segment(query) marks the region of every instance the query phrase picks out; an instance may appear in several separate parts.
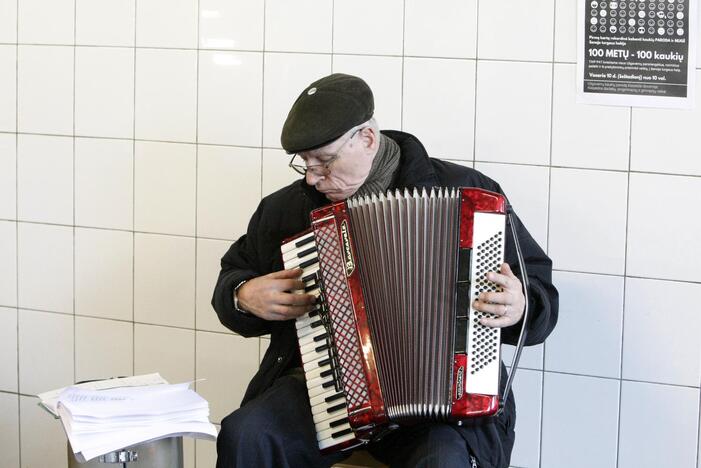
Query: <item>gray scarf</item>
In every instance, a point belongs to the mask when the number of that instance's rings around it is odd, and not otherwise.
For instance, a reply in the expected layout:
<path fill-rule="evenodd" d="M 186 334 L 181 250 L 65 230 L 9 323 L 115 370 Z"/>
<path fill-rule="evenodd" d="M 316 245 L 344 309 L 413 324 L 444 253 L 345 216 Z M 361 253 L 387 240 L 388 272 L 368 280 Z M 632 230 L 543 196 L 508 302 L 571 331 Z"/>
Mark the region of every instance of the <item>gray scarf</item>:
<path fill-rule="evenodd" d="M 380 142 L 378 150 L 373 160 L 370 172 L 364 183 L 353 196 L 363 196 L 375 193 L 384 192 L 388 189 L 399 163 L 401 153 L 399 145 L 392 139 L 380 133 Z"/>

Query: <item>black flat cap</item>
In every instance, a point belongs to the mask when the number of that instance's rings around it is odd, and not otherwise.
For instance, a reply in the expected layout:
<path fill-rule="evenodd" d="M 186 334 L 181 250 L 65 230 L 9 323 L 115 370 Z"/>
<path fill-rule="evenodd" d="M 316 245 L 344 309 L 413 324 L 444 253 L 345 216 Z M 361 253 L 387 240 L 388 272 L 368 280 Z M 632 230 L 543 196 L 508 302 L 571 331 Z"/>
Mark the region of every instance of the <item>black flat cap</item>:
<path fill-rule="evenodd" d="M 367 83 L 360 78 L 348 74 L 335 73 L 311 83 L 300 95 L 294 103 L 284 124 L 281 135 L 281 145 L 289 154 L 318 148 L 332 142 L 352 128 L 370 119 L 374 112 L 374 100 L 372 92 Z"/>

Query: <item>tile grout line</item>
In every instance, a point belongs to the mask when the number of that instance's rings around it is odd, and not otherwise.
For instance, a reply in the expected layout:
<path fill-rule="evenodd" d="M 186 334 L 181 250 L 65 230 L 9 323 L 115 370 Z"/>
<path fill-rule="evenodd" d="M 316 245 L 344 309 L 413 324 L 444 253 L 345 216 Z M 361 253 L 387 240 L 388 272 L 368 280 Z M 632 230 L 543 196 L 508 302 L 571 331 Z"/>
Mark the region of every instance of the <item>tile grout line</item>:
<path fill-rule="evenodd" d="M 193 344 L 194 348 L 193 365 L 193 376 L 195 380 L 195 390 L 197 390 L 197 334 L 196 330 L 197 326 L 197 283 L 198 245 L 198 207 L 199 185 L 199 100 L 200 56 L 200 23 L 201 19 L 200 15 L 201 7 L 200 0 L 197 0 L 196 31 L 196 78 L 195 89 L 196 97 L 195 120 L 195 200 L 194 207 L 195 211 L 194 222 L 194 267 L 193 310 Z M 193 448 L 194 467 L 197 468 L 197 443 L 193 440 L 192 444 Z"/>
<path fill-rule="evenodd" d="M 132 238 L 132 282 L 131 301 L 132 345 L 132 373 L 136 374 L 136 339 L 137 335 L 136 328 L 135 312 L 136 292 L 136 263 L 135 259 L 136 255 L 136 173 L 136 97 L 137 93 L 136 89 L 137 85 L 137 31 L 138 9 L 138 0 L 134 0 L 134 16 L 133 69 L 133 77 L 132 90 L 133 94 L 132 125 L 132 153 L 131 157 L 132 167 L 132 224 L 131 228 Z"/>
<path fill-rule="evenodd" d="M 620 351 L 619 378 L 618 405 L 617 420 L 618 428 L 616 440 L 616 467 L 620 465 L 621 422 L 622 410 L 623 367 L 624 360 L 626 300 L 626 293 L 628 280 L 627 273 L 628 233 L 629 229 L 630 207 L 630 171 L 632 156 L 633 111 L 633 107 L 629 107 L 629 124 L 628 147 L 628 168 L 626 198 L 626 211 L 625 230 L 623 256 L 623 278 L 622 299 L 621 322 Z"/>
<path fill-rule="evenodd" d="M 546 243 L 545 247 L 546 253 L 549 249 L 550 229 L 550 211 L 552 171 L 553 151 L 553 133 L 555 89 L 555 49 L 556 39 L 557 7 L 553 0 L 553 10 L 552 17 L 553 23 L 552 38 L 551 61 L 550 65 L 551 69 L 550 110 L 549 143 L 548 180 L 548 202 L 546 206 Z M 547 339 L 543 343 L 543 350 L 541 360 L 543 371 L 541 374 L 541 391 L 539 447 L 538 454 L 538 465 L 542 468 L 543 462 L 543 443 L 546 387 L 545 376 L 547 344 Z"/>
<path fill-rule="evenodd" d="M 15 124 L 15 213 L 15 259 L 16 263 L 15 268 L 16 281 L 15 288 L 16 347 L 17 395 L 16 402 L 17 406 L 16 415 L 17 413 L 18 460 L 21 467 L 22 465 L 22 416 L 20 400 L 20 332 L 19 301 L 19 286 L 20 282 L 19 269 L 19 223 L 17 220 L 19 212 L 19 59 L 19 0 L 16 0 L 16 6 L 15 57 Z"/>
<path fill-rule="evenodd" d="M 72 216 L 72 245 L 73 249 L 72 256 L 72 301 L 73 339 L 73 382 L 77 382 L 77 343 L 78 339 L 77 335 L 76 304 L 76 223 L 76 140 L 75 136 L 76 132 L 76 94 L 77 48 L 75 45 L 77 34 L 77 1 L 73 0 L 73 47 L 73 61 L 72 116 L 72 162 L 73 166 L 72 171 L 72 185 L 73 193 Z"/>

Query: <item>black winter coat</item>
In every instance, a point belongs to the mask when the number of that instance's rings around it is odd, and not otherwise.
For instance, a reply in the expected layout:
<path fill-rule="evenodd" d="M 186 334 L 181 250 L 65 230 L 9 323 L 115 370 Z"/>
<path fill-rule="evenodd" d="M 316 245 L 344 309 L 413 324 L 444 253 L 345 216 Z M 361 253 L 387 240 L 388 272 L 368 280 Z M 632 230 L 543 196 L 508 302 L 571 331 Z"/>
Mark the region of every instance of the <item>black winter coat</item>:
<path fill-rule="evenodd" d="M 309 212 L 330 202 L 302 179 L 262 199 L 249 224 L 247 233 L 235 242 L 221 260 L 221 269 L 212 300 L 212 304 L 224 326 L 245 337 L 270 335 L 270 345 L 261 363 L 259 370 L 250 383 L 243 400 L 242 406 L 267 389 L 273 381 L 291 367 L 297 365 L 299 352 L 293 321 L 266 321 L 255 316 L 242 314 L 233 308 L 233 288 L 242 281 L 283 269 L 280 248 L 281 241 L 297 234 L 310 226 Z M 401 149 L 400 163 L 390 188 L 477 187 L 496 192 L 503 193 L 498 184 L 476 170 L 429 157 L 423 145 L 413 136 L 399 131 L 382 131 L 385 135 L 397 142 Z M 514 218 L 530 282 L 530 313 L 528 327 L 527 346 L 542 343 L 557 323 L 558 293 L 551 281 L 552 263 L 518 219 Z M 460 430 L 482 468 L 499 468 L 508 466 L 514 439 L 515 409 L 513 396 L 510 395 L 505 411 L 497 418 L 477 422 Z M 505 260 L 520 277 L 515 248 L 507 235 Z M 516 344 L 521 324 L 502 329 L 502 343 Z M 506 380 L 502 374 L 502 388 Z"/>

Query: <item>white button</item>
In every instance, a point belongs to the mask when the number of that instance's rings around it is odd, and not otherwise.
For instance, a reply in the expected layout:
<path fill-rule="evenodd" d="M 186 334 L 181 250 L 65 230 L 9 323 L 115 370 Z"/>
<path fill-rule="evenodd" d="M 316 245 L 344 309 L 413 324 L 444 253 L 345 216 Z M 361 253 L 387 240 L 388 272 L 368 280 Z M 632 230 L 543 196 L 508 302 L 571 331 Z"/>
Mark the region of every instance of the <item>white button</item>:
<path fill-rule="evenodd" d="M 308 95 L 312 95 L 316 93 L 317 89 L 318 88 L 312 87 L 314 88 L 310 88 L 307 93 Z"/>

